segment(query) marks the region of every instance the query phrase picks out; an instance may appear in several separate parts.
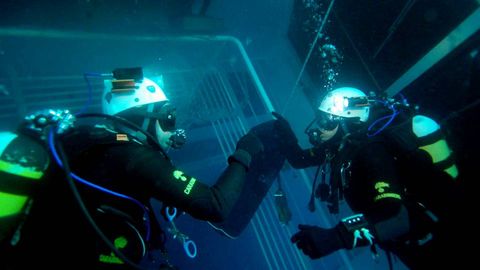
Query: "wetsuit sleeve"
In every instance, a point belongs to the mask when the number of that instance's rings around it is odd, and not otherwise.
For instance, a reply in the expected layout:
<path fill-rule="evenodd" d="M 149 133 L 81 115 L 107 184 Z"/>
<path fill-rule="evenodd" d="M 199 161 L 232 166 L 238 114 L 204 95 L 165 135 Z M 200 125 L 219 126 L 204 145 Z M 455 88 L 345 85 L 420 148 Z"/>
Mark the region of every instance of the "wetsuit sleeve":
<path fill-rule="evenodd" d="M 317 148 L 303 149 L 297 144 L 292 147 L 284 148 L 284 152 L 288 161 L 293 168 L 300 169 L 315 166 L 319 164 L 323 163 L 324 155 L 321 148 Z"/>
<path fill-rule="evenodd" d="M 372 228 L 378 242 L 392 240 L 407 233 L 410 230 L 408 213 L 404 205 L 403 198 L 403 188 L 399 181 L 397 172 L 395 168 L 395 160 L 393 156 L 389 154 L 382 143 L 377 142 L 368 145 L 359 155 L 355 166 L 352 170 L 352 179 L 358 179 L 358 183 L 352 183 L 353 194 L 352 208 L 356 208 L 356 211 L 364 213 Z"/>
<path fill-rule="evenodd" d="M 140 181 L 145 184 L 146 192 L 150 192 L 152 197 L 159 199 L 167 205 L 176 207 L 188 213 L 198 219 L 207 220 L 217 222 L 221 221 L 228 216 L 239 196 L 243 187 L 246 175 L 246 170 L 244 166 L 234 161 L 230 163 L 219 177 L 214 185 L 210 186 L 199 180 L 176 168 L 160 154 L 147 148 L 140 148 L 134 153 L 136 158 L 127 164 L 128 171 L 127 172 L 131 177 L 132 181 Z"/>

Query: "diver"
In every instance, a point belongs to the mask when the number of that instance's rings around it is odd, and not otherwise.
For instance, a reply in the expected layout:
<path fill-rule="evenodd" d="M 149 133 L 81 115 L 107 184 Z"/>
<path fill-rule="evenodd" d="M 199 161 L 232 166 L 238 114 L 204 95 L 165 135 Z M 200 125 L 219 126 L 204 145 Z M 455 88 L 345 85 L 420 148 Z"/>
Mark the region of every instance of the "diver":
<path fill-rule="evenodd" d="M 196 219 L 219 222 L 228 216 L 242 189 L 251 162 L 263 149 L 261 142 L 251 133 L 238 139 L 235 152 L 228 158 L 228 165 L 213 186 L 209 186 L 173 165 L 166 153 L 168 148 L 179 148 L 186 140 L 183 130 L 176 129 L 176 111 L 158 84 L 143 76 L 142 68 L 114 69 L 113 78 L 104 79 L 104 89 L 101 97 L 103 114 L 73 115 L 65 110 L 46 110 L 25 117 L 17 132 L 0 132 L 0 201 L 1 243 L 0 264 L 2 269 L 25 269 L 33 264 L 37 267 L 45 266 L 76 267 L 87 269 L 122 269 L 141 268 L 151 250 L 161 250 L 165 260 L 160 269 L 176 269 L 168 260 L 168 254 L 164 248 L 165 233 L 156 221 L 148 203 L 151 198 L 157 199 L 163 203 L 162 215 L 173 218 L 172 209 L 187 213 Z"/>
<path fill-rule="evenodd" d="M 309 209 L 315 211 L 314 197 L 326 203 L 330 213 L 339 214 L 339 200 L 345 199 L 354 215 L 340 219 L 336 226 L 329 228 L 300 224 L 298 232 L 291 237 L 291 241 L 304 253 L 313 259 L 322 258 L 338 250 L 362 247 L 370 247 L 372 255 L 379 256 L 377 246 L 386 252 L 390 267 L 393 267 L 391 255 L 395 255 L 410 269 L 428 269 L 448 265 L 466 265 L 469 257 L 463 248 L 468 238 L 467 226 L 464 215 L 465 197 L 459 181 L 459 175 L 454 158 L 440 127 L 433 119 L 419 114 L 406 103 L 377 98 L 372 99 L 356 88 L 343 87 L 328 92 L 319 105 L 316 118 L 305 131 L 314 147 L 306 150 L 300 148 L 288 122 L 279 113 L 274 113 L 279 128 L 284 139 L 284 150 L 290 164 L 295 168 L 318 167 L 314 182 Z M 323 180 L 316 184 L 318 175 Z"/>

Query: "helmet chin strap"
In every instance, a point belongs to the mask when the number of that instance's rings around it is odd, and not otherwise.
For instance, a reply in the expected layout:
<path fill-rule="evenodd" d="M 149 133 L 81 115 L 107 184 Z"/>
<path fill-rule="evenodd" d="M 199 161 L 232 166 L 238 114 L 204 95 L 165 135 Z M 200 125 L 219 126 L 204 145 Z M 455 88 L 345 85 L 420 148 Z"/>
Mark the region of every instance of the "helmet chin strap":
<path fill-rule="evenodd" d="M 350 135 L 350 131 L 348 125 L 346 123 L 345 119 L 342 119 L 339 123 L 340 126 L 344 134 L 344 136 L 348 136 L 349 133 Z"/>
<path fill-rule="evenodd" d="M 144 117 L 144 120 L 141 127 L 143 130 L 147 131 L 151 120 L 148 116 Z M 147 109 L 146 110 L 147 114 L 146 115 L 153 112 L 154 108 L 154 104 L 152 103 L 146 106 Z"/>
<path fill-rule="evenodd" d="M 346 143 L 348 139 L 351 134 L 349 133 L 344 133 L 338 144 L 338 148 L 337 151 L 342 151 L 345 146 Z"/>
<path fill-rule="evenodd" d="M 162 134 L 162 138 L 160 138 L 158 134 L 159 132 L 156 128 L 160 128 L 160 131 L 163 132 L 164 132 L 160 126 L 158 127 L 157 127 L 158 123 L 156 121 L 158 120 L 155 120 L 155 124 L 154 122 L 155 128 L 155 136 L 157 140 L 157 141 L 162 147 L 166 147 L 162 141 L 164 139 L 163 137 L 166 135 Z M 148 131 L 148 128 L 152 119 L 149 117 L 145 117 L 143 120 L 142 128 L 143 130 Z M 146 115 L 148 115 L 152 113 L 155 107 L 154 103 L 151 103 L 147 105 L 147 111 Z"/>
<path fill-rule="evenodd" d="M 142 131 L 138 130 L 139 131 L 133 131 L 133 134 L 139 139 L 143 141 L 145 141 L 147 138 L 143 132 L 148 132 L 148 128 L 151 120 L 149 117 L 145 116 L 142 124 L 140 127 Z M 154 106 L 153 102 L 152 104 L 147 104 L 146 109 L 147 113 L 144 115 L 148 115 L 148 113 L 153 112 Z"/>
<path fill-rule="evenodd" d="M 156 140 L 162 147 L 169 148 L 171 147 L 177 149 L 181 148 L 185 142 L 186 138 L 185 131 L 182 129 L 177 129 L 173 131 L 168 132 L 163 130 L 157 119 L 153 118 L 154 120 L 150 117 L 153 113 L 155 106 L 156 105 L 153 103 L 146 105 L 146 109 L 144 113 L 143 122 L 141 126 L 141 130 L 148 132 L 153 120 L 153 124 L 155 128 L 155 136 Z M 141 136 L 138 138 L 145 138 L 144 134 L 139 131 L 135 134 Z M 168 141 L 171 144 L 165 145 Z"/>

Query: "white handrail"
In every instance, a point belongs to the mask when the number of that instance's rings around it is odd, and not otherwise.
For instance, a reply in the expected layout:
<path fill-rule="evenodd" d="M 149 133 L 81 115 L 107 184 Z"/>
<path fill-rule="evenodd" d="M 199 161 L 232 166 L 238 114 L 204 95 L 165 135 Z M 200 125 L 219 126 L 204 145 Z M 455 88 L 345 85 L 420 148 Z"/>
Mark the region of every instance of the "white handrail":
<path fill-rule="evenodd" d="M 0 36 L 34 37 L 56 38 L 71 39 L 97 39 L 120 40 L 156 41 L 212 41 L 231 42 L 237 46 L 256 87 L 269 112 L 275 110 L 261 82 L 245 49 L 240 41 L 236 38 L 232 36 L 208 36 L 202 35 L 180 36 L 143 36 L 123 35 L 119 35 L 99 33 L 94 33 L 75 31 L 64 31 L 49 29 L 44 29 L 40 30 L 10 27 L 0 28 Z"/>
<path fill-rule="evenodd" d="M 387 88 L 386 92 L 389 97 L 392 97 L 404 89 L 423 74 L 458 47 L 469 38 L 479 31 L 480 27 L 480 8 L 477 8 L 474 12 L 461 23 L 431 50 L 398 79 L 393 84 Z"/>

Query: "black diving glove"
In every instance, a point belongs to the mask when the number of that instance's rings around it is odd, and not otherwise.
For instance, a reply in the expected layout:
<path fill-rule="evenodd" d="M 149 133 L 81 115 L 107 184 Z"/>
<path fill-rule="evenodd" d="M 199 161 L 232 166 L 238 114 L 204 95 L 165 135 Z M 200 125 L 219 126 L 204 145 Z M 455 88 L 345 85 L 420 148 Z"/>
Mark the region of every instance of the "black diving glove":
<path fill-rule="evenodd" d="M 290 125 L 286 119 L 278 113 L 276 112 L 272 112 L 272 114 L 276 119 L 274 125 L 274 127 L 284 145 L 287 146 L 296 145 L 298 142 L 298 140 Z"/>
<path fill-rule="evenodd" d="M 317 259 L 330 254 L 340 249 L 351 249 L 358 246 L 374 245 L 374 237 L 370 232 L 368 223 L 365 219 L 362 214 L 355 215 L 345 218 L 335 227 L 328 229 L 321 228 L 316 226 L 304 225 L 300 224 L 298 227 L 300 231 L 291 237 L 291 241 L 308 256 L 313 259 Z"/>
<path fill-rule="evenodd" d="M 243 165 L 248 170 L 253 157 L 257 155 L 262 152 L 264 148 L 262 143 L 259 138 L 255 135 L 251 133 L 247 133 L 247 134 L 240 138 L 236 146 L 236 150 L 228 159 L 229 164 L 235 161 Z"/>
<path fill-rule="evenodd" d="M 305 254 L 313 259 L 317 259 L 323 257 L 340 249 L 347 248 L 347 247 L 342 237 L 338 226 L 328 229 L 321 228 L 316 226 L 304 225 L 300 224 L 298 227 L 300 231 L 293 235 L 291 238 L 292 243 L 296 244 L 299 249 Z"/>

